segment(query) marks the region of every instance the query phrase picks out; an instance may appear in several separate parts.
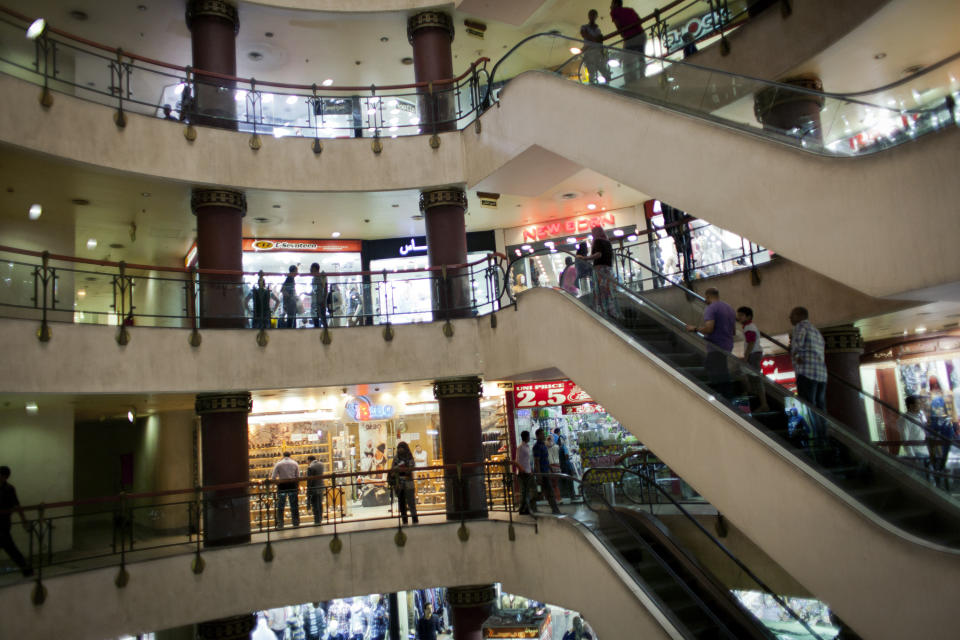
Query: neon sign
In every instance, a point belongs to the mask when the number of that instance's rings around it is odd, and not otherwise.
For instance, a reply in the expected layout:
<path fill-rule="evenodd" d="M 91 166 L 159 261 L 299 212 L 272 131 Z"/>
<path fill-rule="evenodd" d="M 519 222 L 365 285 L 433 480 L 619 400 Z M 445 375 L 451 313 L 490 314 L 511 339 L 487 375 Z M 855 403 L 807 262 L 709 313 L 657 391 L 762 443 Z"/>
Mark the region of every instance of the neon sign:
<path fill-rule="evenodd" d="M 536 242 L 555 237 L 582 234 L 588 232 L 594 227 L 611 228 L 616 227 L 616 215 L 608 212 L 594 215 L 584 216 L 538 225 L 532 225 L 522 229 L 522 242 Z"/>

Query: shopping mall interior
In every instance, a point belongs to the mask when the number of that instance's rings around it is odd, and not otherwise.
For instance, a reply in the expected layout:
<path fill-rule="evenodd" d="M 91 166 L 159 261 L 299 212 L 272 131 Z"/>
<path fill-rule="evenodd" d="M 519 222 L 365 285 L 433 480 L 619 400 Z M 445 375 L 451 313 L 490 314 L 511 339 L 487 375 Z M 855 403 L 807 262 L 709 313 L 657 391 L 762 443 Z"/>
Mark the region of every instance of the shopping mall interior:
<path fill-rule="evenodd" d="M 951 0 L 613 0 L 610 6 L 579 0 L 0 0 L 0 255 L 0 325 L 7 336 L 0 396 L 0 637 L 136 640 L 737 639 L 951 638 L 960 634 L 950 601 L 960 582 L 960 187 L 958 3 Z"/>

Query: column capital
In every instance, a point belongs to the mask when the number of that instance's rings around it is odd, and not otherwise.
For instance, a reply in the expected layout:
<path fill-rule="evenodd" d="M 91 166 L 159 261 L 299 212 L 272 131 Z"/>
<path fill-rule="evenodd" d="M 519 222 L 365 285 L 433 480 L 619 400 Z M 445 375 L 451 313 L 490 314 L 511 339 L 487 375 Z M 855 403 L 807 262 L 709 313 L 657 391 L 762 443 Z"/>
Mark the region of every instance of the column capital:
<path fill-rule="evenodd" d="M 222 189 L 194 189 L 191 194 L 191 209 L 194 215 L 198 214 L 198 209 L 207 206 L 213 206 L 233 208 L 239 210 L 242 216 L 245 216 L 247 207 L 244 193 L 239 191 Z"/>
<path fill-rule="evenodd" d="M 451 607 L 471 607 L 489 605 L 496 601 L 496 590 L 495 585 L 475 585 L 451 587 L 447 587 L 447 600 Z"/>
<path fill-rule="evenodd" d="M 412 46 L 415 32 L 421 29 L 428 28 L 439 28 L 447 31 L 452 42 L 454 38 L 455 32 L 453 21 L 450 15 L 444 12 L 438 11 L 424 11 L 415 14 L 408 19 L 407 29 L 408 41 Z"/>
<path fill-rule="evenodd" d="M 478 377 L 469 377 L 465 378 L 458 378 L 434 382 L 433 389 L 435 398 L 438 399 L 462 397 L 471 398 L 478 398 L 482 396 L 482 380 Z"/>
<path fill-rule="evenodd" d="M 200 415 L 215 413 L 249 413 L 252 409 L 252 395 L 248 392 L 239 392 L 237 393 L 209 394 L 201 394 L 197 395 L 195 403 L 195 412 Z"/>
<path fill-rule="evenodd" d="M 850 353 L 863 354 L 863 341 L 860 329 L 851 324 L 847 324 L 820 329 L 824 339 L 825 353 Z"/>
<path fill-rule="evenodd" d="M 243 640 L 249 638 L 251 633 L 256 626 L 257 617 L 253 614 L 245 614 L 239 616 L 197 623 L 197 637 L 202 640 Z"/>
<path fill-rule="evenodd" d="M 465 190 L 458 188 L 445 188 L 441 189 L 427 190 L 421 192 L 419 202 L 419 208 L 422 213 L 433 207 L 454 205 L 462 207 L 466 212 L 467 206 L 467 198 Z"/>
<path fill-rule="evenodd" d="M 239 18 L 237 9 L 234 5 L 223 0 L 188 0 L 185 17 L 187 26 L 192 29 L 193 19 L 201 16 L 217 18 L 225 20 L 233 25 L 235 35 L 239 30 Z"/>

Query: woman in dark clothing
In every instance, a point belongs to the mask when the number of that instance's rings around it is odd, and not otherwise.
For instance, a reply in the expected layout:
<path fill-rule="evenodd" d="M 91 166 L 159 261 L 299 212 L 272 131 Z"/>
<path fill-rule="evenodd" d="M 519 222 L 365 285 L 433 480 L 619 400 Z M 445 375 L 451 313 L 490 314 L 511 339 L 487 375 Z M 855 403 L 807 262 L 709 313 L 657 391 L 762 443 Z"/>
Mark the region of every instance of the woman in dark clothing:
<path fill-rule="evenodd" d="M 586 259 L 592 261 L 596 278 L 596 295 L 595 299 L 597 311 L 612 317 L 618 317 L 615 286 L 616 282 L 613 272 L 613 248 L 602 227 L 596 226 L 592 228 L 593 246 L 593 252 Z"/>
<path fill-rule="evenodd" d="M 588 248 L 586 240 L 580 242 L 577 248 L 575 266 L 579 285 L 578 288 L 583 293 L 593 292 L 594 288 L 591 282 L 593 271 L 593 265 L 587 258 L 589 254 Z"/>
<path fill-rule="evenodd" d="M 418 524 L 418 517 L 416 507 L 416 502 L 414 476 L 415 461 L 407 442 L 399 441 L 397 447 L 390 472 L 392 476 L 391 484 L 394 488 L 398 498 L 398 502 L 402 524 L 408 524 L 408 509 L 413 522 Z"/>

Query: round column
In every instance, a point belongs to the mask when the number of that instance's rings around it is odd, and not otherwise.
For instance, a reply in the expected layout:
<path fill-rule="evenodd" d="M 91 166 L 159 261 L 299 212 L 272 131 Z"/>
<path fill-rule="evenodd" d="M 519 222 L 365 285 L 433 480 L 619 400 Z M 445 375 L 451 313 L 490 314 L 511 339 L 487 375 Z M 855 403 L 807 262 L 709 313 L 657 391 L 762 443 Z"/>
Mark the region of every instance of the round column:
<path fill-rule="evenodd" d="M 236 483 L 247 483 L 249 479 L 249 468 L 247 416 L 253 406 L 250 392 L 197 395 L 195 409 L 201 420 L 201 447 L 202 485 L 206 486 Z M 210 547 L 250 542 L 250 518 L 246 485 L 236 488 L 210 492 L 204 495 L 203 521 L 204 545 Z"/>
<path fill-rule="evenodd" d="M 239 191 L 198 189 L 193 191 L 191 199 L 191 208 L 197 220 L 197 241 L 198 267 L 202 269 L 216 269 L 242 271 L 242 220 L 246 212 L 245 194 Z M 246 326 L 246 316 L 243 306 L 243 288 L 242 277 L 238 275 L 199 274 L 200 310 L 200 326 L 204 328 L 242 328 Z"/>
<path fill-rule="evenodd" d="M 452 17 L 448 14 L 438 11 L 423 11 L 408 18 L 407 30 L 408 40 L 413 49 L 415 82 L 433 82 L 454 77 L 451 46 L 455 34 Z M 453 84 L 434 86 L 432 93 L 429 88 L 418 89 L 419 97 L 419 110 L 422 130 L 426 133 L 456 130 L 454 106 L 456 102 Z"/>
<path fill-rule="evenodd" d="M 451 608 L 453 632 L 453 640 L 483 640 L 482 625 L 491 614 L 496 597 L 496 589 L 494 585 L 473 585 L 469 586 L 449 587 L 447 591 L 447 601 Z"/>
<path fill-rule="evenodd" d="M 421 192 L 419 207 L 425 221 L 429 266 L 434 267 L 467 263 L 467 248 L 465 222 L 467 200 L 465 190 L 457 188 L 445 188 Z M 447 269 L 445 279 L 442 270 L 434 273 L 433 299 L 436 319 L 471 317 L 473 308 L 468 268 Z"/>
<path fill-rule="evenodd" d="M 200 640 L 248 640 L 256 625 L 256 614 L 244 614 L 237 616 L 198 623 L 196 627 L 196 637 Z"/>
<path fill-rule="evenodd" d="M 851 324 L 821 329 L 825 344 L 825 362 L 828 370 L 860 388 L 860 357 L 863 352 L 863 342 L 860 330 Z M 849 427 L 855 432 L 868 439 L 870 435 L 862 394 L 836 380 L 832 374 L 828 383 L 826 396 L 828 413 L 833 417 Z"/>
<path fill-rule="evenodd" d="M 480 416 L 480 398 L 482 394 L 482 381 L 476 377 L 467 377 L 434 382 L 434 394 L 439 406 L 439 428 L 444 465 L 479 463 L 483 461 L 482 439 Z M 448 520 L 479 519 L 487 517 L 483 469 L 479 466 L 462 468 L 459 475 L 457 469 L 448 469 L 445 473 L 446 512 Z"/>
<path fill-rule="evenodd" d="M 236 36 L 239 30 L 239 20 L 236 6 L 222 0 L 188 0 L 185 19 L 191 34 L 193 68 L 236 77 Z M 234 96 L 236 84 L 232 81 L 215 79 L 196 75 L 195 93 L 192 97 L 194 103 L 187 109 L 191 123 L 236 130 L 236 102 Z"/>
<path fill-rule="evenodd" d="M 822 144 L 822 132 L 820 113 L 824 105 L 824 97 L 790 90 L 779 87 L 769 87 L 758 92 L 754 100 L 754 109 L 756 117 L 766 130 L 777 132 L 809 142 L 818 144 Z M 821 79 L 815 76 L 799 76 L 782 80 L 781 83 L 796 86 L 807 90 L 823 91 Z"/>

